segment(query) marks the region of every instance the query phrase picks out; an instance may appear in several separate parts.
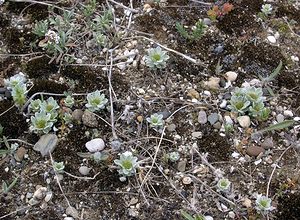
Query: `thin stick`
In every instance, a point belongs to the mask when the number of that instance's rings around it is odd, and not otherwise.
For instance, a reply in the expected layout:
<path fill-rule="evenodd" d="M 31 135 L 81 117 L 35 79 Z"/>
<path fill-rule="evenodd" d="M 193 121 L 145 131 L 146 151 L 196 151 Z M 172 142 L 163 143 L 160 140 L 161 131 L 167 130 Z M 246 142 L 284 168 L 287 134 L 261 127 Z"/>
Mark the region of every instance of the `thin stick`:
<path fill-rule="evenodd" d="M 54 168 L 53 168 L 56 178 L 55 178 L 59 187 L 61 192 L 62 192 L 62 194 L 66 201 L 69 207 L 73 207 L 70 205 L 70 203 L 63 190 L 59 180 L 58 177 L 57 173 Z M 54 167 L 54 161 L 51 153 L 49 150 L 49 153 L 51 161 L 52 167 Z"/>
<path fill-rule="evenodd" d="M 28 207 L 24 207 L 16 210 L 7 214 L 0 217 L 0 219 L 3 219 L 18 212 L 31 207 L 31 205 L 26 206 Z"/>
<path fill-rule="evenodd" d="M 111 2 L 121 7 L 134 13 L 138 13 L 139 11 L 135 9 L 131 8 L 130 8 L 126 6 L 121 3 L 117 2 L 113 0 L 108 0 Z"/>
<path fill-rule="evenodd" d="M 156 161 L 157 155 L 160 148 L 161 142 L 162 144 L 162 139 L 164 135 L 164 132 L 166 127 L 164 127 L 162 131 L 161 137 L 159 142 L 156 148 L 156 149 L 153 159 L 151 166 L 149 170 L 146 174 L 141 184 L 140 189 L 141 190 L 146 181 L 148 176 L 153 168 Z"/>
<path fill-rule="evenodd" d="M 101 172 L 96 173 L 93 177 L 82 177 L 76 176 L 72 174 L 65 171 L 64 172 L 64 173 L 71 177 L 78 179 L 89 180 L 94 180 Z"/>
<path fill-rule="evenodd" d="M 234 206 L 236 206 L 236 204 L 232 201 L 226 198 L 212 189 L 212 188 L 198 178 L 197 178 L 194 176 L 190 174 L 187 175 L 189 176 L 196 181 L 200 183 L 205 187 L 211 191 L 213 193 L 229 203 L 230 204 Z"/>
<path fill-rule="evenodd" d="M 210 6 L 213 4 L 211 3 L 209 3 L 201 1 L 196 0 L 192 0 L 190 1 L 194 2 L 205 5 Z"/>
<path fill-rule="evenodd" d="M 14 109 L 12 108 L 16 105 L 13 105 L 6 110 L 0 114 L 0 117 L 12 109 Z"/>
<path fill-rule="evenodd" d="M 142 38 L 154 43 L 163 48 L 166 50 L 167 50 L 176 54 L 192 62 L 197 65 L 201 65 L 201 66 L 205 67 L 208 66 L 199 60 L 194 59 L 190 57 L 185 54 L 179 52 L 165 46 L 151 39 L 144 36 L 139 36 Z"/>
<path fill-rule="evenodd" d="M 112 51 L 110 51 L 110 64 L 108 72 L 109 91 L 110 99 L 110 104 L 111 120 L 111 125 L 113 138 L 116 139 L 114 140 L 118 139 L 118 137 L 115 130 L 114 121 L 114 115 L 113 102 L 112 89 L 113 91 L 111 80 L 113 59 L 112 56 Z"/>
<path fill-rule="evenodd" d="M 274 167 L 272 171 L 267 185 L 266 195 L 268 198 L 270 185 L 271 184 L 272 178 L 274 174 L 279 162 L 287 151 L 293 147 L 293 145 L 290 146 L 283 151 L 283 152 L 277 160 Z"/>
<path fill-rule="evenodd" d="M 20 139 L 7 139 L 8 142 L 19 142 L 25 144 L 29 146 L 34 147 L 34 145 L 25 141 L 24 141 Z"/>

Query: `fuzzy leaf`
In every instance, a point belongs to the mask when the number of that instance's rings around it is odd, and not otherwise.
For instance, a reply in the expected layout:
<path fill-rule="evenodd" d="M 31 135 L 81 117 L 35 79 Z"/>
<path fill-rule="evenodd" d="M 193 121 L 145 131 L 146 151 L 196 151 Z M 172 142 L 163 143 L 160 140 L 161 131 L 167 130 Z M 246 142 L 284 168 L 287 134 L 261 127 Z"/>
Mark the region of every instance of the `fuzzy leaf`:
<path fill-rule="evenodd" d="M 268 127 L 258 131 L 255 133 L 262 133 L 268 131 L 279 130 L 287 128 L 292 125 L 294 124 L 294 120 L 285 120 L 285 121 L 272 125 L 271 125 Z"/>
<path fill-rule="evenodd" d="M 276 68 L 270 75 L 271 76 L 267 77 L 267 81 L 271 81 L 272 80 L 279 74 L 282 67 L 282 62 L 280 59 L 280 62 L 278 66 Z"/>

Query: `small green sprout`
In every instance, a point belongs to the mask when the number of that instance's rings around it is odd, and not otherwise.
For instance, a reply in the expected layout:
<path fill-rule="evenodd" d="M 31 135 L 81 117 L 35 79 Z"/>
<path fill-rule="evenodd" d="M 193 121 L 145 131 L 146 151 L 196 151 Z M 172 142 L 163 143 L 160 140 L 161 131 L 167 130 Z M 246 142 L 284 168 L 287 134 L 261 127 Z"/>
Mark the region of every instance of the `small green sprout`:
<path fill-rule="evenodd" d="M 194 28 L 193 29 L 191 33 L 188 32 L 183 25 L 178 22 L 176 24 L 176 28 L 178 32 L 179 32 L 182 37 L 191 41 L 195 41 L 200 39 L 204 34 L 207 28 L 207 26 L 203 21 L 202 19 L 199 19 L 196 23 Z"/>
<path fill-rule="evenodd" d="M 230 105 L 228 106 L 232 111 L 237 112 L 241 114 L 244 114 L 247 110 L 248 106 L 251 104 L 249 100 L 248 100 L 244 97 L 236 96 L 232 96 L 230 101 Z"/>
<path fill-rule="evenodd" d="M 42 102 L 40 99 L 35 99 L 37 100 L 32 100 L 29 105 L 29 109 L 33 111 L 35 114 L 35 112 L 39 112 L 41 108 Z"/>
<path fill-rule="evenodd" d="M 175 162 L 179 160 L 180 158 L 180 154 L 176 151 L 172 152 L 170 152 L 167 156 L 167 157 L 171 162 Z"/>
<path fill-rule="evenodd" d="M 53 124 L 54 124 L 52 120 L 51 122 L 51 114 L 49 113 L 44 112 L 46 111 L 42 111 L 40 112 L 36 112 L 34 116 L 31 116 L 31 123 L 30 130 L 38 134 L 43 133 L 47 134 L 52 128 Z"/>
<path fill-rule="evenodd" d="M 103 93 L 102 95 L 98 89 L 97 91 L 90 93 L 87 95 L 87 99 L 88 103 L 85 106 L 92 112 L 99 111 L 100 109 L 104 109 L 105 105 L 108 101 L 108 100 Z"/>
<path fill-rule="evenodd" d="M 18 84 L 14 86 L 12 90 L 12 93 L 11 93 L 16 106 L 20 108 L 21 107 L 25 104 L 26 100 L 27 88 L 26 84 Z"/>
<path fill-rule="evenodd" d="M 160 114 L 154 113 L 156 114 L 153 114 L 149 117 L 145 119 L 150 123 L 150 127 L 157 128 L 159 128 L 163 126 L 164 124 L 163 116 L 164 115 Z"/>
<path fill-rule="evenodd" d="M 2 193 L 8 194 L 7 193 L 16 185 L 18 178 L 17 176 L 11 183 L 11 184 L 8 185 L 7 182 L 6 183 L 3 179 L 2 184 Z"/>
<path fill-rule="evenodd" d="M 49 113 L 51 116 L 50 120 L 55 123 L 58 120 L 56 119 L 58 115 L 57 110 L 58 108 L 59 110 L 59 106 L 57 102 L 53 97 L 49 97 L 47 100 L 42 102 L 41 105 L 40 111 L 44 111 L 45 113 Z"/>
<path fill-rule="evenodd" d="M 6 88 L 11 90 L 16 86 L 21 84 L 25 84 L 27 80 L 26 79 L 23 73 L 21 71 L 20 73 L 13 76 L 8 79 L 4 79 L 4 83 L 6 87 Z"/>
<path fill-rule="evenodd" d="M 250 102 L 255 103 L 261 102 L 265 100 L 265 97 L 263 97 L 263 92 L 261 88 L 250 87 L 250 88 L 245 90 L 245 95 Z"/>
<path fill-rule="evenodd" d="M 34 26 L 32 32 L 39 37 L 44 37 L 48 30 L 49 26 L 49 24 L 47 20 L 42 20 L 44 21 L 38 21 Z"/>
<path fill-rule="evenodd" d="M 56 173 L 60 173 L 60 174 L 64 172 L 64 167 L 65 169 L 64 162 L 54 162 L 53 164 L 53 168 Z"/>
<path fill-rule="evenodd" d="M 123 176 L 119 179 L 122 181 L 127 179 L 125 178 L 136 174 L 136 170 L 138 167 L 138 161 L 137 163 L 138 158 L 133 156 L 132 152 L 128 151 L 126 151 L 120 155 L 120 159 L 118 160 L 114 160 L 114 163 L 119 166 L 119 170 L 118 171 L 120 175 L 122 175 Z"/>
<path fill-rule="evenodd" d="M 64 99 L 64 102 L 65 106 L 70 107 L 68 108 L 72 108 L 75 102 L 73 97 L 69 95 Z"/>
<path fill-rule="evenodd" d="M 259 195 L 258 194 L 256 201 L 256 208 L 258 211 L 263 213 L 264 214 L 265 214 L 270 211 L 274 210 L 275 208 L 271 205 L 272 201 L 271 199 L 265 196 Z"/>
<path fill-rule="evenodd" d="M 264 4 L 263 6 L 262 4 L 261 11 L 265 16 L 267 16 L 272 14 L 272 11 L 273 9 L 271 4 Z"/>
<path fill-rule="evenodd" d="M 148 54 L 149 55 L 145 56 L 145 62 L 147 66 L 153 69 L 161 69 L 166 67 L 166 62 L 169 58 L 166 51 L 164 51 L 159 47 L 155 47 L 157 48 L 152 48 L 148 50 Z"/>
<path fill-rule="evenodd" d="M 64 123 L 68 125 L 71 125 L 73 121 L 73 119 L 72 114 L 71 114 L 67 112 L 65 112 L 63 116 Z"/>
<path fill-rule="evenodd" d="M 182 210 L 181 211 L 181 215 L 185 218 L 183 219 L 190 220 L 206 220 L 207 218 L 205 216 L 197 214 L 193 217 L 193 216 L 186 212 Z"/>
<path fill-rule="evenodd" d="M 231 183 L 228 179 L 224 178 L 223 178 L 219 180 L 217 184 L 217 186 L 218 190 L 224 192 L 229 191 Z"/>

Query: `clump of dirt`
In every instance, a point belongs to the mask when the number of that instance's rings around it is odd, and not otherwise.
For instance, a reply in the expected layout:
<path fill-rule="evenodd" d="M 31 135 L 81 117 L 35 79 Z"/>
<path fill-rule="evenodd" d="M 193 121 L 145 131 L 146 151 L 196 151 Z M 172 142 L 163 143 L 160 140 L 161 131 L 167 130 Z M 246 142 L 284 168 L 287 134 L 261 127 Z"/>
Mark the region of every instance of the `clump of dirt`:
<path fill-rule="evenodd" d="M 225 137 L 220 136 L 217 132 L 212 131 L 212 129 L 207 129 L 203 131 L 203 136 L 197 143 L 200 152 L 208 152 L 210 160 L 214 162 L 221 161 L 227 161 L 229 160 L 230 150 L 230 146 L 231 146 L 227 138 Z"/>
<path fill-rule="evenodd" d="M 5 8 L 9 11 L 18 15 L 22 12 L 23 15 L 26 15 L 30 17 L 31 19 L 31 21 L 42 20 L 47 18 L 48 16 L 48 6 L 40 4 L 36 4 L 21 2 L 9 2 L 7 8 Z M 26 10 L 23 9 L 26 8 Z"/>
<path fill-rule="evenodd" d="M 28 125 L 25 118 L 24 117 L 19 111 L 16 107 L 15 107 L 2 116 L 0 116 L 1 121 L 1 125 L 4 127 L 3 134 L 5 136 L 8 138 L 17 138 L 23 135 L 25 130 L 23 129 L 28 130 Z M 4 112 L 12 106 L 14 105 L 13 101 L 7 100 L 2 100 L 0 104 L 0 113 Z"/>
<path fill-rule="evenodd" d="M 276 216 L 278 220 L 283 220 L 287 219 L 292 220 L 296 220 L 300 219 L 300 194 L 299 192 L 293 193 L 289 192 L 278 198 L 278 203 L 279 203 L 277 208 L 278 210 L 276 214 Z"/>
<path fill-rule="evenodd" d="M 34 86 L 32 88 L 28 93 L 29 96 L 33 95 L 34 93 L 41 92 L 58 93 L 62 94 L 63 93 L 69 90 L 67 85 L 58 83 L 50 80 L 42 79 L 37 79 L 33 81 Z"/>
<path fill-rule="evenodd" d="M 29 78 L 38 79 L 36 78 L 41 78 L 48 79 L 50 75 L 57 72 L 58 71 L 58 67 L 54 64 L 53 63 L 49 64 L 50 60 L 52 60 L 48 57 L 46 56 L 42 56 L 40 57 L 36 57 L 28 61 L 25 66 L 25 70 Z"/>
<path fill-rule="evenodd" d="M 276 16 L 280 18 L 287 16 L 290 20 L 292 19 L 296 21 L 299 25 L 300 21 L 300 10 L 296 9 L 293 5 L 286 3 L 278 3 L 278 8 L 276 12 Z"/>
<path fill-rule="evenodd" d="M 10 27 L 6 29 L 3 35 L 6 43 L 11 54 L 12 53 L 17 53 L 15 54 L 22 53 L 29 53 L 31 50 L 31 43 L 35 41 L 36 40 L 36 36 L 32 33 L 30 29 L 27 29 L 27 28 L 21 31 L 16 28 L 12 27 Z"/>

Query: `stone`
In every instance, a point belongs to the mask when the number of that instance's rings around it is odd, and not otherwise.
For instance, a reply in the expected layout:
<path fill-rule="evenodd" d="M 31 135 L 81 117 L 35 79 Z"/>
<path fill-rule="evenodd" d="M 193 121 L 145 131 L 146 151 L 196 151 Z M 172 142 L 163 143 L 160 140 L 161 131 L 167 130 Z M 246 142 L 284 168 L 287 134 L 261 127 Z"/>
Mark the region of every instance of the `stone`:
<path fill-rule="evenodd" d="M 273 139 L 271 138 L 267 138 L 261 143 L 261 147 L 263 147 L 265 149 L 270 149 L 274 147 Z"/>
<path fill-rule="evenodd" d="M 78 219 L 79 217 L 79 213 L 78 212 L 74 207 L 70 206 L 66 209 L 66 214 L 73 217 L 73 218 Z"/>
<path fill-rule="evenodd" d="M 137 115 L 137 121 L 141 123 L 143 120 L 143 116 L 139 115 L 138 117 Z"/>
<path fill-rule="evenodd" d="M 217 122 L 214 124 L 213 125 L 214 128 L 219 130 L 219 128 L 220 130 L 222 126 L 220 122 Z"/>
<path fill-rule="evenodd" d="M 203 21 L 204 24 L 208 26 L 211 25 L 212 21 L 208 18 L 204 18 Z"/>
<path fill-rule="evenodd" d="M 247 208 L 251 208 L 253 206 L 251 205 L 252 201 L 250 199 L 246 198 L 245 198 L 242 203 L 243 206 Z"/>
<path fill-rule="evenodd" d="M 41 187 L 39 188 L 34 192 L 33 197 L 34 198 L 38 200 L 40 200 L 44 198 L 45 198 L 46 195 L 48 190 L 47 191 L 47 187 Z"/>
<path fill-rule="evenodd" d="M 269 42 L 274 43 L 276 43 L 276 38 L 273 36 L 268 36 L 267 38 Z"/>
<path fill-rule="evenodd" d="M 251 121 L 249 116 L 241 116 L 237 118 L 238 123 L 239 123 L 242 128 L 247 128 L 251 125 Z"/>
<path fill-rule="evenodd" d="M 249 156 L 253 156 L 255 157 L 259 155 L 261 153 L 265 151 L 264 148 L 258 146 L 252 145 L 248 147 L 246 151 L 246 152 Z"/>
<path fill-rule="evenodd" d="M 162 115 L 163 115 L 163 118 L 164 120 L 168 118 L 171 114 L 171 112 L 167 110 L 164 111 L 158 112 L 157 113 L 157 114 Z"/>
<path fill-rule="evenodd" d="M 219 90 L 220 86 L 220 78 L 216 77 L 210 77 L 208 81 L 205 82 L 206 86 L 210 89 L 215 90 Z"/>
<path fill-rule="evenodd" d="M 221 105 L 220 103 L 220 108 L 224 108 L 222 109 L 226 108 L 227 104 L 227 100 L 222 100 Z"/>
<path fill-rule="evenodd" d="M 24 158 L 25 153 L 26 155 L 27 150 L 23 147 L 19 147 L 16 152 L 15 157 L 16 161 L 21 162 Z"/>
<path fill-rule="evenodd" d="M 184 172 L 186 168 L 187 160 L 183 160 L 179 161 L 177 166 L 177 170 L 181 172 Z"/>
<path fill-rule="evenodd" d="M 208 116 L 208 120 L 211 125 L 213 125 L 219 120 L 219 116 L 218 113 L 213 113 Z"/>
<path fill-rule="evenodd" d="M 276 119 L 278 123 L 283 122 L 285 117 L 283 116 L 285 115 L 279 114 L 276 116 Z"/>
<path fill-rule="evenodd" d="M 167 124 L 167 129 L 170 133 L 171 132 L 175 131 L 176 127 L 176 125 L 174 124 L 169 124 L 168 126 Z"/>
<path fill-rule="evenodd" d="M 203 133 L 199 131 L 197 132 L 192 132 L 192 137 L 197 138 L 201 138 L 203 134 Z"/>
<path fill-rule="evenodd" d="M 87 110 L 85 110 L 82 116 L 82 118 L 83 124 L 89 127 L 94 128 L 98 126 L 98 122 L 97 118 L 94 113 L 91 112 Z"/>
<path fill-rule="evenodd" d="M 205 111 L 201 110 L 198 115 L 198 121 L 200 124 L 204 124 L 207 123 L 207 115 Z"/>
<path fill-rule="evenodd" d="M 293 112 L 289 110 L 285 110 L 283 113 L 284 116 L 289 117 L 293 117 Z"/>
<path fill-rule="evenodd" d="M 80 174 L 84 175 L 82 176 L 87 176 L 89 173 L 91 169 L 92 168 L 88 168 L 87 166 L 81 166 L 79 169 Z"/>
<path fill-rule="evenodd" d="M 184 177 L 182 180 L 182 181 L 184 185 L 188 185 L 192 183 L 192 181 L 191 177 Z"/>
<path fill-rule="evenodd" d="M 41 136 L 38 142 L 34 145 L 33 149 L 40 152 L 43 155 L 41 156 L 45 156 L 49 154 L 49 152 L 52 153 L 56 147 L 58 142 L 58 137 L 54 134 L 46 134 L 42 136 Z"/>
<path fill-rule="evenodd" d="M 238 75 L 237 73 L 232 71 L 229 71 L 225 73 L 225 77 L 228 81 L 232 82 L 236 80 Z"/>
<path fill-rule="evenodd" d="M 83 111 L 80 109 L 75 109 L 72 113 L 72 117 L 74 121 L 81 122 L 82 121 Z"/>
<path fill-rule="evenodd" d="M 200 97 L 200 96 L 199 92 L 194 89 L 190 89 L 189 91 L 188 89 L 187 96 L 190 97 L 192 99 L 199 99 Z"/>
<path fill-rule="evenodd" d="M 105 144 L 103 140 L 104 139 L 98 138 L 94 138 L 96 139 L 91 139 L 93 140 L 89 141 L 85 144 L 86 148 L 90 151 L 89 152 L 93 153 L 101 151 L 105 148 Z"/>

